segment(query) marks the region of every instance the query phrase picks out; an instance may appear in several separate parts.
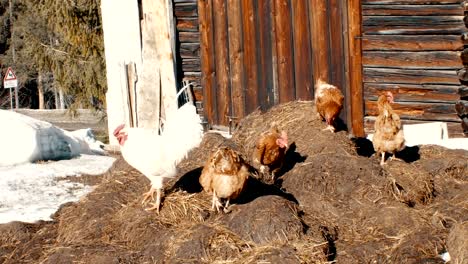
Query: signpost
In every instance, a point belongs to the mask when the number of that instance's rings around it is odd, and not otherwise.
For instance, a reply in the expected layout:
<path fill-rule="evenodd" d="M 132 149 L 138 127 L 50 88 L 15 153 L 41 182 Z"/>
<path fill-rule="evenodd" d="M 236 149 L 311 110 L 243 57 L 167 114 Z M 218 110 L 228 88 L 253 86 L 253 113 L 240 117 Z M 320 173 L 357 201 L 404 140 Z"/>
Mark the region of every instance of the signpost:
<path fill-rule="evenodd" d="M 10 104 L 12 110 L 13 108 L 13 103 L 12 92 L 12 88 L 16 88 L 18 85 L 17 77 L 11 68 L 12 67 L 8 67 L 6 74 L 5 74 L 3 82 L 4 86 L 5 89 L 9 88 L 10 92 Z"/>

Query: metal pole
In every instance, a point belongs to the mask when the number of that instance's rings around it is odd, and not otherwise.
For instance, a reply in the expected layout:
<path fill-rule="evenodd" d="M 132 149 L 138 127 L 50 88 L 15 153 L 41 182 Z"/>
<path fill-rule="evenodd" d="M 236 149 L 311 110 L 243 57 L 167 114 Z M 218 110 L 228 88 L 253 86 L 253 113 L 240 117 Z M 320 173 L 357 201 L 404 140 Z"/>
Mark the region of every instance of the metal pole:
<path fill-rule="evenodd" d="M 10 109 L 13 110 L 13 103 L 12 92 L 12 88 L 9 88 L 10 98 Z"/>
<path fill-rule="evenodd" d="M 14 37 L 14 30 L 12 29 L 13 21 L 13 0 L 9 0 L 9 15 L 10 25 L 11 37 L 12 57 L 14 66 L 16 66 L 16 54 L 15 47 L 14 42 L 15 44 Z M 15 88 L 14 86 L 15 92 L 15 108 L 18 109 L 19 107 L 19 103 L 18 92 L 19 88 L 18 84 Z M 10 91 L 11 93 L 11 88 Z"/>

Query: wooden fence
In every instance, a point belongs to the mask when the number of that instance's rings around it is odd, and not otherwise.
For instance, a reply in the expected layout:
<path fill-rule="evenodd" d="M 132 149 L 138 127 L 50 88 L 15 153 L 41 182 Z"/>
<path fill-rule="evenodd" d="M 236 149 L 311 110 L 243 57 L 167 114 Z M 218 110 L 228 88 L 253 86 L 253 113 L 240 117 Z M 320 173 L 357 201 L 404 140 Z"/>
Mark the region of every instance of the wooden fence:
<path fill-rule="evenodd" d="M 314 93 L 314 82 L 320 77 L 340 87 L 345 94 L 349 94 L 348 59 L 348 37 L 347 2 L 340 0 L 318 0 L 302 1 L 280 0 L 198 0 L 200 26 L 202 82 L 205 114 L 211 124 L 226 125 L 230 119 L 237 120 L 258 108 L 266 109 L 276 104 L 294 100 L 312 100 Z M 349 119 L 349 111 L 343 111 L 342 119 Z M 348 99 L 347 105 L 351 104 Z"/>

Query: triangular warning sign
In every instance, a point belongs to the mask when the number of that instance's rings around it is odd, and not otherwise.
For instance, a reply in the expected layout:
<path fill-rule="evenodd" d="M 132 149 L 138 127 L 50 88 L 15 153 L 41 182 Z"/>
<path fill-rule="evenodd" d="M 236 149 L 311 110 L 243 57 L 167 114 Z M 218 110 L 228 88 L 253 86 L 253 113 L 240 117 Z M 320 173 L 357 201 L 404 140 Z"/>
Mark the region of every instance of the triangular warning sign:
<path fill-rule="evenodd" d="M 18 79 L 17 78 L 15 74 L 11 68 L 12 67 L 8 67 L 7 71 L 4 78 L 4 81 L 14 80 Z"/>

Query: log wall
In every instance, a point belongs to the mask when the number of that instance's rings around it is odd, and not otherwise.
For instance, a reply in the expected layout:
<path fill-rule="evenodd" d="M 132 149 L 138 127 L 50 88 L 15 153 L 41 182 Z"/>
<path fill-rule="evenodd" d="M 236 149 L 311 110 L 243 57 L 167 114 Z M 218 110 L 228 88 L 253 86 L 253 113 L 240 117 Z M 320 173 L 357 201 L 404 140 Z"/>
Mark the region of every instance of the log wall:
<path fill-rule="evenodd" d="M 203 92 L 201 86 L 201 75 L 200 52 L 200 45 L 199 22 L 197 0 L 173 0 L 174 11 L 174 15 L 176 22 L 176 40 L 178 75 L 179 83 L 183 80 L 187 80 L 193 83 L 193 87 L 197 108 L 200 114 L 203 112 Z"/>
<path fill-rule="evenodd" d="M 462 86 L 457 72 L 463 65 L 461 57 L 465 42 L 462 37 L 467 30 L 464 23 L 464 8 L 461 0 L 362 0 L 362 54 L 365 125 L 365 131 L 369 133 L 373 132 L 373 123 L 377 114 L 376 101 L 379 95 L 385 91 L 392 91 L 396 100 L 394 108 L 401 117 L 404 123 L 413 123 L 429 121 L 444 121 L 449 123 L 449 133 L 453 136 L 463 136 L 460 120 L 456 113 L 455 104 L 459 97 L 458 90 Z"/>

